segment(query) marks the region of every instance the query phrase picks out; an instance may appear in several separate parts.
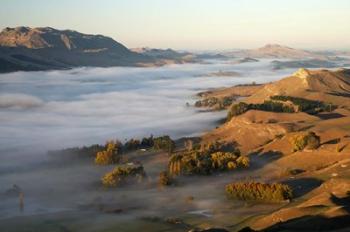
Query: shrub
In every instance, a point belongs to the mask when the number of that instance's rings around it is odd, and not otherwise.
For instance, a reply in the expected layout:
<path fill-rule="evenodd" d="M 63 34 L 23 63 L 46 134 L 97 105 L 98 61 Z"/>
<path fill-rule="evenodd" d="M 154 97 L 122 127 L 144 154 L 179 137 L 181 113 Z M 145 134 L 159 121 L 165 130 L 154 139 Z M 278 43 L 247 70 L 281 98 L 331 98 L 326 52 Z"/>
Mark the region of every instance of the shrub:
<path fill-rule="evenodd" d="M 313 132 L 301 132 L 291 137 L 290 142 L 291 143 L 293 147 L 293 151 L 299 151 L 304 149 L 305 148 L 313 150 L 313 149 L 317 149 L 320 145 L 320 137 L 318 136 Z"/>
<path fill-rule="evenodd" d="M 159 178 L 158 182 L 160 186 L 168 186 L 172 184 L 173 183 L 172 179 L 169 175 L 167 171 L 162 171 L 161 173 L 160 171 Z"/>
<path fill-rule="evenodd" d="M 306 148 L 309 149 L 313 150 L 318 148 L 320 145 L 320 137 L 318 136 L 313 132 L 309 132 L 309 134 L 307 136 L 307 144 Z"/>
<path fill-rule="evenodd" d="M 222 170 L 228 170 L 228 164 L 229 162 L 233 163 L 237 160 L 237 156 L 232 153 L 228 152 L 216 152 L 211 154 L 211 159 L 212 167 L 213 169 Z M 229 170 L 232 170 L 233 165 L 231 163 L 231 169 Z"/>
<path fill-rule="evenodd" d="M 249 157 L 245 156 L 241 156 L 235 161 L 237 161 L 237 165 L 240 167 L 247 168 L 250 166 L 250 161 Z"/>
<path fill-rule="evenodd" d="M 297 151 L 302 150 L 306 147 L 307 143 L 307 139 L 305 135 L 303 134 L 296 134 L 298 135 L 294 135 L 290 140 L 291 143 L 293 147 L 293 151 Z"/>
<path fill-rule="evenodd" d="M 238 182 L 236 183 L 227 184 L 225 189 L 228 197 L 234 199 L 249 201 L 259 201 L 276 202 L 280 202 L 286 200 L 292 199 L 292 189 L 288 185 L 276 183 L 272 184 L 268 184 L 255 182 Z"/>
<path fill-rule="evenodd" d="M 111 172 L 106 173 L 102 178 L 102 184 L 106 187 L 116 187 L 124 183 L 129 179 L 131 180 L 135 180 L 139 181 L 143 179 L 146 175 L 143 166 L 128 166 L 126 167 L 118 167 L 114 168 Z"/>
<path fill-rule="evenodd" d="M 230 160 L 227 164 L 228 171 L 229 170 L 233 170 L 237 168 L 237 164 L 235 162 L 231 161 Z"/>

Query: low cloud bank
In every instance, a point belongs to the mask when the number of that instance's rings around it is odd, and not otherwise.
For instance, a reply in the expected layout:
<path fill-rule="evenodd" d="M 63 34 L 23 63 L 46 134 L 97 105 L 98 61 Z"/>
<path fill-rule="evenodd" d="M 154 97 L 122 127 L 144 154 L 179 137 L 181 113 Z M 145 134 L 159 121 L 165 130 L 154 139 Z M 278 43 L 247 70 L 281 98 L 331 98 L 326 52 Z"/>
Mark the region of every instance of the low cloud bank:
<path fill-rule="evenodd" d="M 43 101 L 37 97 L 29 95 L 23 94 L 0 94 L 0 108 L 6 108 L 21 109 L 25 109 L 37 107 L 41 106 L 43 103 Z"/>
<path fill-rule="evenodd" d="M 215 121 L 224 116 L 225 112 L 217 113 L 199 113 L 196 108 L 186 106 L 186 102 L 193 103 L 197 92 L 213 88 L 245 83 L 273 81 L 286 75 L 289 71 L 274 71 L 269 69 L 269 61 L 262 61 L 251 64 L 241 64 L 235 65 L 222 63 L 177 65 L 153 68 L 132 68 L 126 67 L 104 68 L 82 68 L 66 71 L 32 72 L 20 72 L 0 75 L 0 90 L 6 94 L 0 94 L 0 128 L 3 134 L 0 138 L 0 148 L 5 149 L 20 148 L 49 149 L 57 149 L 69 146 L 78 146 L 94 143 L 104 143 L 106 139 L 117 138 L 122 140 L 127 138 L 154 135 L 168 134 L 173 137 L 187 136 L 200 133 L 215 127 Z M 207 77 L 208 73 L 220 71 L 233 70 L 243 74 L 239 77 Z"/>

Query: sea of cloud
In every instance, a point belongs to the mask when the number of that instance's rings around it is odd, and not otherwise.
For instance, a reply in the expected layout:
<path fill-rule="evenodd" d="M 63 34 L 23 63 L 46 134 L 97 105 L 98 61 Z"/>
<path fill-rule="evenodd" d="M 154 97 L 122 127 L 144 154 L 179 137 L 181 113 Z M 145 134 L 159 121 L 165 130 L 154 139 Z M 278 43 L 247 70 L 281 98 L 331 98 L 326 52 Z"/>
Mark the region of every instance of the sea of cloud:
<path fill-rule="evenodd" d="M 218 204 L 221 188 L 229 176 L 210 182 L 206 180 L 191 180 L 189 185 L 159 193 L 156 188 L 142 187 L 138 189 L 119 189 L 109 192 L 101 189 L 99 181 L 102 175 L 113 167 L 98 167 L 91 162 L 68 163 L 61 157 L 55 157 L 54 163 L 46 153 L 47 150 L 101 143 L 109 139 L 118 139 L 122 140 L 134 137 L 168 134 L 174 138 L 186 136 L 198 135 L 217 126 L 217 121 L 225 116 L 227 112 L 207 112 L 193 107 L 198 92 L 214 88 L 254 82 L 263 83 L 277 80 L 293 72 L 294 70 L 273 71 L 268 59 L 256 63 L 232 64 L 216 61 L 205 64 L 191 64 L 149 68 L 116 67 L 112 68 L 84 68 L 62 71 L 34 72 L 18 72 L 0 75 L 0 195 L 3 200 L 0 205 L 0 219 L 31 215 L 47 215 L 57 212 L 69 212 L 79 209 L 80 205 L 89 205 L 97 198 L 109 205 L 125 208 L 137 208 L 140 212 L 125 212 L 118 220 L 124 221 L 123 217 L 128 216 L 134 224 L 134 218 L 147 215 L 165 215 L 164 204 L 169 207 L 170 217 L 177 210 L 183 210 L 183 199 L 190 195 L 197 196 L 196 205 L 193 210 L 205 210 L 223 206 L 226 202 Z M 14 184 L 20 186 L 25 196 L 24 212 L 20 212 L 18 206 L 18 197 L 6 197 L 5 193 Z M 225 77 L 211 76 L 207 74 L 220 71 L 239 72 L 239 76 Z M 151 173 L 157 168 L 146 164 L 145 168 L 150 178 L 158 178 Z M 108 220 L 108 215 L 95 211 L 96 216 Z M 97 225 L 88 218 L 83 217 L 90 226 Z M 109 223 L 115 223 L 116 217 L 111 217 Z"/>
<path fill-rule="evenodd" d="M 65 71 L 29 72 L 18 72 L 0 75 L 0 146 L 2 150 L 9 151 L 13 149 L 58 149 L 70 146 L 78 146 L 96 143 L 102 143 L 108 139 L 117 138 L 121 140 L 133 137 L 168 134 L 175 138 L 186 136 L 197 135 L 216 126 L 216 121 L 225 116 L 225 112 L 201 112 L 192 106 L 188 107 L 186 103 L 192 103 L 196 100 L 195 93 L 212 88 L 223 87 L 253 82 L 262 83 L 276 80 L 290 74 L 291 70 L 272 71 L 269 60 L 264 60 L 256 63 L 230 64 L 215 61 L 205 64 L 194 64 L 176 65 L 152 68 L 117 67 L 109 68 L 81 68 Z M 240 77 L 215 77 L 206 75 L 220 70 L 238 72 Z"/>

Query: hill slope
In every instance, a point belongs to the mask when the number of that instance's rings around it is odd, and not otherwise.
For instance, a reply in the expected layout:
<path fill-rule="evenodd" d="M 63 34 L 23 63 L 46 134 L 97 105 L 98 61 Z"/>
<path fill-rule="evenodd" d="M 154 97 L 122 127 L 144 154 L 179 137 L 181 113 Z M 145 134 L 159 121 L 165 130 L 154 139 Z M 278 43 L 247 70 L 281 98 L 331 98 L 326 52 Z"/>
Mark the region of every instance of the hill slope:
<path fill-rule="evenodd" d="M 349 98 L 350 94 L 350 71 L 346 69 L 340 69 L 335 71 L 323 70 L 314 70 L 300 69 L 292 75 L 274 83 L 268 84 L 251 96 L 246 99 L 247 102 L 254 103 L 258 103 L 268 99 L 270 96 L 279 95 L 283 95 L 297 97 L 334 103 L 340 106 L 344 105 L 346 106 L 350 106 Z"/>
<path fill-rule="evenodd" d="M 100 35 L 93 35 L 85 34 L 70 30 L 59 30 L 48 27 L 40 28 L 18 27 L 16 28 L 5 28 L 0 34 L 0 72 L 6 72 L 22 70 L 38 70 L 63 69 L 81 66 L 97 66 L 101 67 L 116 66 L 126 66 L 137 65 L 141 63 L 147 63 L 154 62 L 154 58 L 148 57 L 131 51 L 121 44 L 108 37 Z"/>
<path fill-rule="evenodd" d="M 314 126 L 315 121 L 319 123 L 322 114 L 313 116 L 303 113 L 285 113 L 269 112 L 257 110 L 251 110 L 243 114 L 235 117 L 228 122 L 216 129 L 204 135 L 203 140 L 210 141 L 217 139 L 228 141 L 234 141 L 238 143 L 242 151 L 246 152 L 254 149 L 272 140 L 277 136 L 299 130 L 305 127 Z M 338 108 L 345 107 L 345 109 L 350 107 L 350 70 L 342 69 L 336 71 L 322 70 L 316 70 L 312 71 L 304 69 L 301 69 L 291 76 L 276 82 L 263 85 L 258 89 L 252 86 L 256 92 L 242 101 L 249 103 L 261 103 L 275 95 L 282 95 L 321 101 L 334 104 L 338 106 Z M 235 87 L 226 89 L 225 93 L 220 90 L 212 91 L 212 95 L 216 93 L 222 97 L 231 95 L 235 91 Z M 338 111 L 339 115 L 345 116 L 345 113 Z"/>
<path fill-rule="evenodd" d="M 349 219 L 350 196 L 349 192 L 350 176 L 350 126 L 350 70 L 342 69 L 333 71 L 327 70 L 311 70 L 301 69 L 289 77 L 276 82 L 264 85 L 249 97 L 242 101 L 261 103 L 274 95 L 284 95 L 321 101 L 331 102 L 338 105 L 338 109 L 316 113 L 312 115 L 303 112 L 289 113 L 273 112 L 262 110 L 249 110 L 242 114 L 236 115 L 219 127 L 202 136 L 202 140 L 207 143 L 221 141 L 237 144 L 242 153 L 250 156 L 251 162 L 249 177 L 245 176 L 239 180 L 248 182 L 252 178 L 261 182 L 288 184 L 293 190 L 293 200 L 281 203 L 280 207 L 265 213 L 255 212 L 255 216 L 243 219 L 241 223 L 235 225 L 235 231 L 349 231 L 350 226 Z M 318 146 L 295 149 L 296 138 L 300 136 L 311 132 L 318 136 Z M 224 91 L 218 89 L 217 94 L 231 94 L 234 88 Z"/>

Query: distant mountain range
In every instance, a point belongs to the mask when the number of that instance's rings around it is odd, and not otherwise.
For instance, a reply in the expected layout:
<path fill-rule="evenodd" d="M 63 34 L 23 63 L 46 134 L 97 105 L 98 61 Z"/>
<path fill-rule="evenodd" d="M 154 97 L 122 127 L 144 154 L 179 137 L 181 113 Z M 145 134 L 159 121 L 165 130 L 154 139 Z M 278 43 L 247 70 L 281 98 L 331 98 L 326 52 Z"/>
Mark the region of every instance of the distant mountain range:
<path fill-rule="evenodd" d="M 329 58 L 339 54 L 346 55 L 346 53 L 314 52 L 292 48 L 276 44 L 269 44 L 263 47 L 257 49 L 243 50 L 238 50 L 230 52 L 214 53 L 208 52 L 200 53 L 180 52 L 170 49 L 139 48 L 129 49 L 111 38 L 101 35 L 95 35 L 85 34 L 71 30 L 59 30 L 49 27 L 36 28 L 24 27 L 17 27 L 15 28 L 6 28 L 0 32 L 0 72 L 29 71 L 64 69 L 86 66 L 102 67 L 121 66 L 159 66 L 167 64 L 176 64 L 200 62 L 210 59 L 217 59 L 226 60 L 241 58 L 232 63 L 240 63 L 258 61 L 254 58 L 297 59 L 299 62 L 285 63 L 273 62 L 273 68 L 277 69 L 289 67 L 299 67 L 304 64 L 308 67 L 321 67 L 320 65 L 328 67 L 336 66 L 336 64 L 326 62 L 335 61 Z M 301 59 L 312 59 L 310 62 Z"/>
<path fill-rule="evenodd" d="M 327 56 L 324 55 L 317 52 L 308 51 L 300 49 L 296 49 L 285 46 L 284 46 L 277 44 L 268 44 L 260 48 L 255 49 L 239 50 L 236 51 L 223 53 L 225 55 L 229 57 L 241 57 L 264 58 L 277 58 L 282 59 L 280 58 L 297 59 L 313 58 L 318 59 L 327 59 Z"/>
<path fill-rule="evenodd" d="M 165 63 L 178 63 L 176 64 L 186 63 L 199 62 L 199 57 L 196 55 L 192 53 L 186 52 L 179 52 L 169 48 L 167 49 L 159 49 L 144 47 L 140 48 L 134 48 L 130 49 L 130 50 L 139 54 L 145 55 L 145 56 L 154 58 L 154 59 L 159 61 L 160 60 L 164 62 Z"/>
<path fill-rule="evenodd" d="M 36 28 L 24 27 L 17 27 L 15 28 L 6 28 L 0 32 L 0 72 L 48 70 L 57 69 L 67 69 L 84 66 L 108 67 L 113 66 L 157 66 L 172 63 L 179 63 L 192 62 L 193 58 L 190 53 L 180 53 L 170 49 L 166 50 L 154 49 L 150 49 L 134 52 L 111 38 L 101 35 L 93 35 L 80 33 L 72 30 L 59 30 L 49 27 Z"/>
<path fill-rule="evenodd" d="M 145 62 L 153 62 L 149 58 L 131 51 L 121 44 L 115 41 L 111 38 L 100 35 L 89 35 L 70 30 L 59 30 L 48 27 L 40 28 L 19 27 L 15 28 L 5 28 L 0 34 L 0 72 L 8 72 L 22 70 L 28 71 L 37 70 L 64 69 L 81 66 L 101 66 L 99 67 L 134 65 Z"/>

